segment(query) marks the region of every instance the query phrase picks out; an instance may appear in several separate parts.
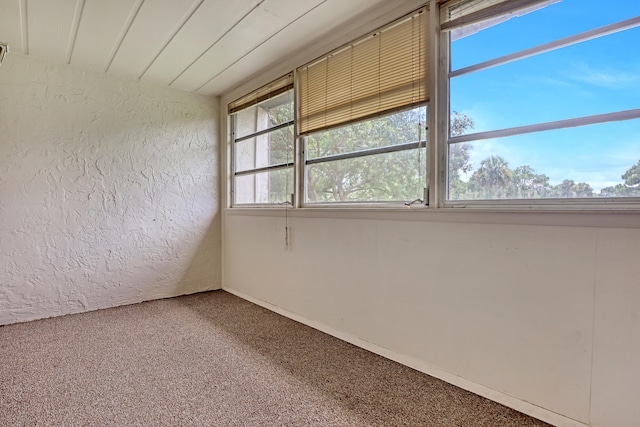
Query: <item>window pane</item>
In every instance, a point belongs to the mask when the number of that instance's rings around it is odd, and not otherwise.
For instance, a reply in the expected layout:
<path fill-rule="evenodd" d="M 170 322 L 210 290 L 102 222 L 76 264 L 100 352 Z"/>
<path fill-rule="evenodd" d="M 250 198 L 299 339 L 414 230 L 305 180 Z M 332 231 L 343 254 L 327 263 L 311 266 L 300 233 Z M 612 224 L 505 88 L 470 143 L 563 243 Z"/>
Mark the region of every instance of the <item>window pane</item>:
<path fill-rule="evenodd" d="M 493 130 L 625 110 L 640 108 L 640 57 L 636 43 L 640 38 L 640 28 L 635 28 L 500 66 L 452 78 L 450 84 L 451 110 L 465 113 L 474 119 L 476 132 Z"/>
<path fill-rule="evenodd" d="M 234 114 L 233 119 L 235 130 L 235 140 L 233 144 L 234 166 L 234 172 L 251 172 L 234 177 L 233 189 L 234 195 L 234 205 L 259 204 L 278 204 L 290 200 L 290 195 L 293 191 L 294 176 L 292 167 L 257 173 L 255 169 L 284 164 L 293 163 L 294 147 L 294 130 L 292 125 L 270 131 L 273 127 L 291 122 L 293 118 L 293 89 L 285 93 Z M 263 131 L 267 132 L 259 135 L 253 135 Z"/>
<path fill-rule="evenodd" d="M 309 165 L 307 166 L 306 199 L 308 203 L 327 202 L 367 202 L 390 201 L 410 201 L 423 197 L 423 191 L 426 185 L 425 157 L 426 148 L 417 149 L 381 154 Z"/>
<path fill-rule="evenodd" d="M 599 0 L 563 0 L 528 14 L 500 23 L 500 19 L 493 21 L 498 24 L 474 33 L 473 26 L 463 28 L 459 33 L 472 35 L 453 41 L 451 45 L 452 57 L 452 69 L 455 70 L 546 43 L 634 17 L 640 16 L 640 2 L 636 0 L 621 0 L 613 2 L 603 2 Z M 453 38 L 458 36 L 453 34 Z"/>
<path fill-rule="evenodd" d="M 293 168 L 286 168 L 273 171 L 239 176 L 235 177 L 234 188 L 235 204 L 279 204 L 290 200 L 290 196 L 293 192 Z"/>
<path fill-rule="evenodd" d="M 235 138 L 237 139 L 293 120 L 293 91 L 291 90 L 255 106 L 243 110 L 235 114 Z"/>
<path fill-rule="evenodd" d="M 347 159 L 333 160 L 306 166 L 306 201 L 310 203 L 346 202 L 411 201 L 422 197 L 426 183 L 426 148 L 412 148 L 406 150 L 375 154 Z M 426 106 L 389 115 L 310 135 L 306 139 L 306 155 L 309 160 L 379 148 L 391 147 L 407 143 L 415 143 L 426 140 Z"/>
<path fill-rule="evenodd" d="M 307 137 L 307 158 L 312 159 L 353 152 L 368 149 L 426 140 L 426 106 L 413 109 L 361 122 L 338 128 L 312 134 Z"/>
<path fill-rule="evenodd" d="M 449 200 L 498 199 L 517 199 L 599 197 L 640 197 L 640 120 L 630 120 L 501 138 L 449 145 Z"/>
<path fill-rule="evenodd" d="M 280 129 L 235 143 L 236 171 L 238 172 L 258 168 L 274 165 L 288 163 L 293 161 L 293 125 Z"/>

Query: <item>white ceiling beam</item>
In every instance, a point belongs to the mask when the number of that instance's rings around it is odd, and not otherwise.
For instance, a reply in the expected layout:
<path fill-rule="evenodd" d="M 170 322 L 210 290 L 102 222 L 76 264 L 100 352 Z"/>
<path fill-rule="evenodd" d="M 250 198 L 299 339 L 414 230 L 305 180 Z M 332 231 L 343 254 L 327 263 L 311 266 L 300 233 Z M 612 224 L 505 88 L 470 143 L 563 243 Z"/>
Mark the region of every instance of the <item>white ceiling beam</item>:
<path fill-rule="evenodd" d="M 108 65 L 113 49 L 126 26 L 132 10 L 132 0 L 87 0 L 84 6 L 72 57 L 71 64 L 81 66 L 100 71 L 104 71 Z"/>
<path fill-rule="evenodd" d="M 29 54 L 28 28 L 28 7 L 27 0 L 20 0 L 21 39 L 21 43 L 22 51 L 25 55 Z"/>
<path fill-rule="evenodd" d="M 266 38 L 245 53 L 240 57 L 229 63 L 226 67 L 219 71 L 199 86 L 193 91 L 198 91 L 218 77 L 220 75 L 229 69 L 252 53 L 279 34 L 312 12 L 326 2 L 326 0 L 323 0 L 322 2 L 315 6 L 311 9 L 305 12 L 301 15 L 291 21 L 285 26 L 267 38 Z"/>
<path fill-rule="evenodd" d="M 177 88 L 189 91 L 194 91 L 203 85 L 214 75 L 222 71 L 229 64 L 237 60 L 253 50 L 266 40 L 272 37 L 288 25 L 327 0 L 312 0 L 304 2 L 297 0 L 267 0 L 237 24 L 209 49 L 187 68 L 182 72 L 180 76 L 171 83 L 171 87 Z"/>
<path fill-rule="evenodd" d="M 66 57 L 67 46 L 65 42 L 68 42 L 69 32 L 73 22 L 74 11 L 76 7 L 77 0 L 58 0 L 54 1 L 42 0 L 28 0 L 28 9 L 29 47 L 29 54 L 44 59 L 56 62 L 63 62 Z"/>
<path fill-rule="evenodd" d="M 295 68 L 320 56 L 422 6 L 424 0 L 385 0 L 374 4 L 371 0 L 328 0 L 313 11 L 290 25 L 283 31 L 272 37 L 249 55 L 245 56 L 197 91 L 205 95 L 224 95 L 225 99 L 233 99 L 241 96 L 246 92 L 261 86 Z M 296 46 L 292 47 L 291 40 L 296 40 Z"/>
<path fill-rule="evenodd" d="M 156 51 L 152 58 L 144 68 L 138 76 L 138 80 L 140 80 L 174 39 L 177 35 L 196 12 L 200 7 L 203 4 L 204 0 L 196 0 L 187 11 L 162 43 Z"/>
<path fill-rule="evenodd" d="M 72 57 L 77 38 L 79 26 L 81 21 L 85 3 L 85 0 L 77 0 L 73 18 L 72 23 L 71 29 L 69 33 L 69 37 L 66 50 L 65 62 L 70 65 Z"/>
<path fill-rule="evenodd" d="M 181 73 L 197 58 L 210 48 L 213 41 L 217 40 L 227 29 L 239 20 L 250 10 L 260 3 L 260 0 L 205 0 L 201 6 L 189 18 L 142 76 L 141 80 L 154 82 L 160 84 L 167 85 Z"/>
<path fill-rule="evenodd" d="M 124 40 L 128 33 L 140 10 L 145 0 L 135 0 L 128 17 L 119 34 L 110 54 L 109 59 L 106 66 L 104 71 L 108 72 L 110 67 Z"/>
<path fill-rule="evenodd" d="M 262 0 L 248 11 L 230 27 L 218 38 L 203 52 L 196 58 L 179 74 L 169 83 L 169 87 L 177 80 L 192 66 L 201 58 L 206 54 L 221 40 L 226 36 L 233 30 L 264 2 L 266 0 Z"/>

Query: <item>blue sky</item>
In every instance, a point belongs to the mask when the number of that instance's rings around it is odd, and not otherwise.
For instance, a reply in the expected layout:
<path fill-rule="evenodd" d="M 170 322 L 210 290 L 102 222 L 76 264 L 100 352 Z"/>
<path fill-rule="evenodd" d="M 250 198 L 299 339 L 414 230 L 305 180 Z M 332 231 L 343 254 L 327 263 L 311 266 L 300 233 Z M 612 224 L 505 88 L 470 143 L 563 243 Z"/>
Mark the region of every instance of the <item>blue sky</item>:
<path fill-rule="evenodd" d="M 640 108 L 640 27 L 632 29 L 500 66 L 451 79 L 451 109 L 469 115 L 475 122 L 475 131 L 485 131 L 591 115 Z M 620 176 L 640 159 L 640 119 L 481 141 L 472 144 L 471 161 L 476 165 L 490 155 L 502 155 L 512 168 L 525 164 L 549 176 L 552 185 L 567 179 L 589 183 L 595 190 L 621 182 Z M 452 43 L 452 70 L 456 69 L 640 15 L 640 0 L 624 0 L 613 2 L 590 0 L 562 0 L 543 9 L 508 21 Z"/>

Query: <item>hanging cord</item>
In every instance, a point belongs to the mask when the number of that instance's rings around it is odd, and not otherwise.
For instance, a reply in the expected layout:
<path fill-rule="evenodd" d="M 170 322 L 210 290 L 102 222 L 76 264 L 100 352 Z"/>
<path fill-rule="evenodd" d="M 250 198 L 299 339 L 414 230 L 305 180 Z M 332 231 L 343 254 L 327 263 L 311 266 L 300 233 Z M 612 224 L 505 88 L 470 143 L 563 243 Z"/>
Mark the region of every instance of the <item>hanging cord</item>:
<path fill-rule="evenodd" d="M 422 167 L 423 166 L 422 161 L 421 151 L 422 145 L 422 124 L 420 120 L 418 123 L 418 142 L 419 140 L 418 147 L 418 176 L 419 178 L 423 176 L 423 172 Z"/>
<path fill-rule="evenodd" d="M 278 204 L 284 206 L 285 214 L 285 226 L 284 231 L 285 229 L 285 250 L 288 250 L 289 246 L 289 236 L 288 215 L 288 209 L 289 209 L 288 205 L 292 205 L 290 201 L 285 201 Z"/>
<path fill-rule="evenodd" d="M 422 170 L 423 165 L 421 153 L 422 143 L 422 123 L 420 120 L 418 123 L 418 150 L 417 163 L 418 161 L 417 168 L 419 180 L 423 175 L 423 168 Z M 418 203 L 420 204 L 424 204 L 424 200 L 418 198 L 410 202 L 405 202 L 404 204 L 408 209 L 413 205 Z"/>
<path fill-rule="evenodd" d="M 286 200 L 278 204 L 284 206 L 285 214 L 285 250 L 289 250 L 290 240 L 288 220 L 288 215 L 289 205 L 293 206 L 292 194 L 288 193 L 289 185 L 289 173 L 286 173 L 285 178 L 285 197 L 287 197 L 291 200 Z M 290 160 L 289 155 L 287 155 L 287 163 Z"/>

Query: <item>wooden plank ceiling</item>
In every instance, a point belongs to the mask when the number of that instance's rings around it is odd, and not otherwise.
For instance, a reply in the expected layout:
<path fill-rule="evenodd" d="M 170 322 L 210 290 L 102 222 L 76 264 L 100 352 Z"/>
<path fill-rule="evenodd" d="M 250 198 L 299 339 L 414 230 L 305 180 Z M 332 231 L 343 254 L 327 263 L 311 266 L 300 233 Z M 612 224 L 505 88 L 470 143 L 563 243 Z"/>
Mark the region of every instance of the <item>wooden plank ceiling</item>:
<path fill-rule="evenodd" d="M 0 41 L 9 43 L 10 54 L 23 54 L 168 86 L 209 95 L 220 95 L 254 75 L 257 71 L 283 60 L 289 54 L 317 41 L 346 22 L 383 3 L 400 3 L 387 0 L 0 0 Z"/>

